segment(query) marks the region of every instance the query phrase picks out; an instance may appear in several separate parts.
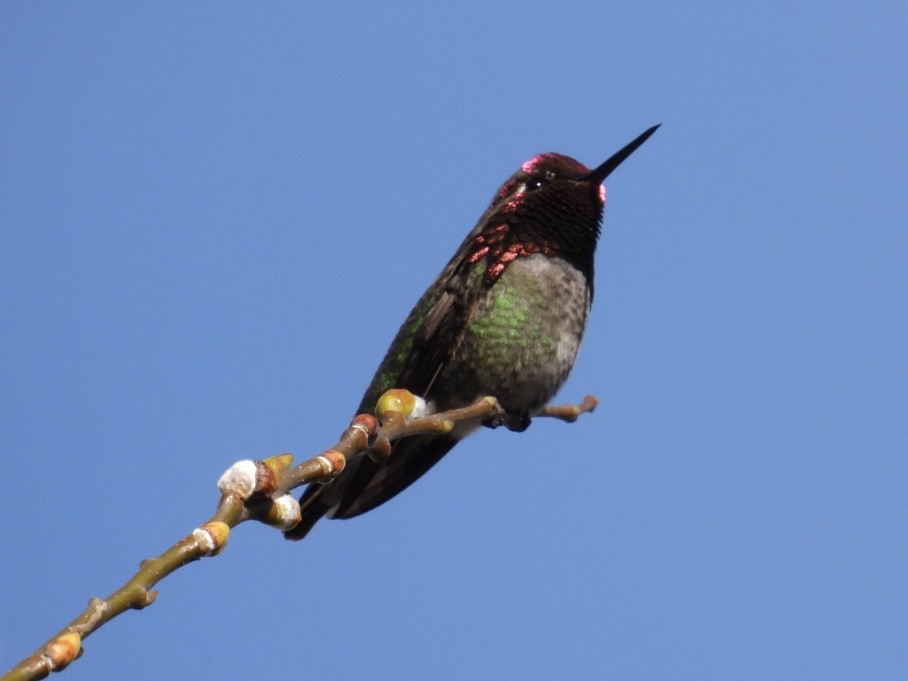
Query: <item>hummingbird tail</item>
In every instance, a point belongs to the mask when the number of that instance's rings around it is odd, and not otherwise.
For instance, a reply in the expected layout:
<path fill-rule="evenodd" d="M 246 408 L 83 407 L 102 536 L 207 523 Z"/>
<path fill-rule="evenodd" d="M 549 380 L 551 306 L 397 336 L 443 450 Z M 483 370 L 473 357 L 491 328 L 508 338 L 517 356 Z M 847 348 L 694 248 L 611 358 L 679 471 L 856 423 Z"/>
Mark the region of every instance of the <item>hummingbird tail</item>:
<path fill-rule="evenodd" d="M 348 519 L 369 511 L 382 504 L 398 494 L 424 474 L 458 442 L 458 438 L 448 435 L 414 435 L 395 443 L 389 458 L 382 462 L 377 462 L 364 455 L 348 461 L 347 466 L 337 479 L 327 484 L 311 483 L 303 493 L 300 499 L 302 518 L 298 525 L 283 534 L 288 540 L 302 540 L 316 523 L 324 516 L 339 519 Z"/>
<path fill-rule="evenodd" d="M 302 516 L 299 524 L 284 533 L 285 539 L 296 541 L 302 540 L 314 526 L 327 512 L 329 508 L 322 498 L 322 493 L 326 486 L 318 484 L 311 484 L 304 492 L 300 498 L 300 504 Z"/>

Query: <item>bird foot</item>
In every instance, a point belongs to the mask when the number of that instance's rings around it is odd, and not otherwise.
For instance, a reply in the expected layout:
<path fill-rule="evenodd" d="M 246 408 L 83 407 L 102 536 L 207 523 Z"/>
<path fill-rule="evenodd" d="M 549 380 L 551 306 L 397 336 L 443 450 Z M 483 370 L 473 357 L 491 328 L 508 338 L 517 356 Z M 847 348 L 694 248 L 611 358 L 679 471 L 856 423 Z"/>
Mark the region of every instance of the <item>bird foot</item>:
<path fill-rule="evenodd" d="M 509 430 L 515 432 L 522 432 L 526 430 L 530 424 L 532 418 L 527 414 L 509 414 L 499 407 L 499 413 L 483 421 L 482 425 L 493 429 L 503 425 Z"/>

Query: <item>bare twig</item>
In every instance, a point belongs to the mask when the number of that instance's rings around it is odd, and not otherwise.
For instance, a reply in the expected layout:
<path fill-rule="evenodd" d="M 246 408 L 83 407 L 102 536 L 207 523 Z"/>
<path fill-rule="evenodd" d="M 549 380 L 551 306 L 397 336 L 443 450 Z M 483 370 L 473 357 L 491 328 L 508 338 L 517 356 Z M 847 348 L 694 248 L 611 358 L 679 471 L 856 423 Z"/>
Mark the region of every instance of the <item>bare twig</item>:
<path fill-rule="evenodd" d="M 380 459 L 389 456 L 392 441 L 417 434 L 449 432 L 457 424 L 475 420 L 494 425 L 501 422 L 502 412 L 495 398 L 485 397 L 466 407 L 428 416 L 419 416 L 421 401 L 405 391 L 393 390 L 384 395 L 377 411 L 381 420 L 369 414 L 357 415 L 334 446 L 294 467 L 291 454 L 282 454 L 260 461 L 246 460 L 235 463 L 219 480 L 220 500 L 212 517 L 157 557 L 142 561 L 136 574 L 105 599 L 93 598 L 83 612 L 35 652 L 0 677 L 0 681 L 27 681 L 44 678 L 54 671 L 60 671 L 82 654 L 82 640 L 114 618 L 130 609 L 141 609 L 153 603 L 157 592 L 151 589 L 165 577 L 180 568 L 203 557 L 217 555 L 225 546 L 232 528 L 248 520 L 257 520 L 285 531 L 299 522 L 299 505 L 288 493 L 303 484 L 329 481 L 341 472 L 349 459 L 366 454 Z M 588 395 L 580 405 L 548 406 L 540 415 L 571 421 L 595 408 L 596 400 Z"/>
<path fill-rule="evenodd" d="M 566 422 L 575 422 L 581 414 L 593 412 L 598 405 L 598 401 L 593 395 L 586 395 L 579 405 L 548 405 L 536 416 L 556 418 Z"/>

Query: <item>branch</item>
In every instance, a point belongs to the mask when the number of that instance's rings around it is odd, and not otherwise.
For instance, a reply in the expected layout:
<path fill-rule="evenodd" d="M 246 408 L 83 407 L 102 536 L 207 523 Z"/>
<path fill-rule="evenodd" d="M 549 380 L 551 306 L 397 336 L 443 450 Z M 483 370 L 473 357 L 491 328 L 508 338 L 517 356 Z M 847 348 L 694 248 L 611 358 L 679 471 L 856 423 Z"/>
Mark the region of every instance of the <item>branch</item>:
<path fill-rule="evenodd" d="M 552 417 L 570 423 L 575 422 L 580 415 L 593 412 L 598 405 L 598 399 L 591 395 L 586 395 L 579 405 L 546 405 L 536 417 Z"/>
<path fill-rule="evenodd" d="M 157 593 L 151 589 L 172 572 L 203 557 L 218 555 L 225 546 L 232 528 L 248 520 L 256 520 L 283 530 L 291 529 L 300 521 L 299 503 L 288 493 L 299 486 L 314 482 L 328 482 L 340 474 L 349 459 L 365 455 L 381 460 L 391 455 L 391 442 L 415 434 L 448 433 L 460 422 L 479 421 L 491 426 L 501 425 L 504 414 L 494 397 L 485 397 L 466 407 L 426 416 L 426 405 L 421 399 L 404 390 L 390 390 L 381 397 L 376 412 L 378 417 L 367 414 L 357 415 L 334 446 L 294 467 L 291 454 L 276 455 L 261 461 L 243 460 L 230 467 L 218 481 L 221 496 L 214 515 L 157 557 L 142 561 L 138 570 L 127 582 L 105 599 L 92 598 L 84 611 L 36 651 L 0 677 L 0 681 L 27 681 L 44 678 L 52 672 L 62 670 L 82 653 L 82 641 L 110 620 L 131 609 L 142 609 L 154 603 Z M 596 399 L 588 395 L 579 405 L 547 406 L 539 415 L 573 422 L 582 413 L 593 411 Z"/>

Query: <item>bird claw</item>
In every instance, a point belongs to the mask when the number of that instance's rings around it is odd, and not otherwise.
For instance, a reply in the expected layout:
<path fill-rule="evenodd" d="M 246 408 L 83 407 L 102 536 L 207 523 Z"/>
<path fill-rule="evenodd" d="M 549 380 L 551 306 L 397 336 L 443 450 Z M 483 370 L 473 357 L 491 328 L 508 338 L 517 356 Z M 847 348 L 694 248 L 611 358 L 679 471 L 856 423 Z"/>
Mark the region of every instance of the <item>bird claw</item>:
<path fill-rule="evenodd" d="M 528 413 L 517 415 L 513 415 L 509 414 L 505 415 L 504 425 L 512 432 L 523 432 L 528 428 L 531 422 L 531 418 Z"/>
<path fill-rule="evenodd" d="M 526 430 L 530 424 L 532 418 L 527 414 L 510 414 L 506 412 L 499 405 L 498 412 L 493 416 L 483 420 L 482 425 L 493 429 L 503 425 L 509 430 L 513 432 L 522 432 Z"/>

